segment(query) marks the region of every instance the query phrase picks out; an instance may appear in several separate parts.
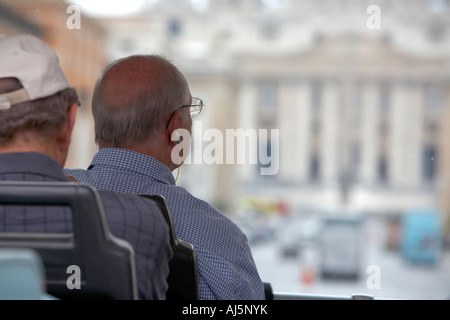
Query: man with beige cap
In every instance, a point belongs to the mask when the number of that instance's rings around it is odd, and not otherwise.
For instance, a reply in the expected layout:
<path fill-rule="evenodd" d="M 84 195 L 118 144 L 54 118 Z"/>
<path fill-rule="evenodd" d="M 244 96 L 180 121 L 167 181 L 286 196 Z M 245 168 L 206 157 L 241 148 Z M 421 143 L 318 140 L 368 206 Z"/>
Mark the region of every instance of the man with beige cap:
<path fill-rule="evenodd" d="M 65 181 L 71 183 L 64 173 L 62 168 L 66 160 L 77 110 L 79 104 L 76 90 L 71 88 L 60 66 L 56 54 L 42 41 L 30 34 L 0 38 L 0 181 Z M 137 276 L 139 299 L 164 299 L 167 289 L 168 263 L 172 256 L 168 227 L 163 216 L 153 201 L 136 196 L 118 194 L 108 191 L 99 191 L 105 210 L 106 218 L 112 234 L 127 241 L 133 246 Z M 39 207 L 26 210 L 6 210 L 0 206 L 0 232 L 70 232 L 72 219 L 62 219 L 62 208 L 45 208 Z"/>

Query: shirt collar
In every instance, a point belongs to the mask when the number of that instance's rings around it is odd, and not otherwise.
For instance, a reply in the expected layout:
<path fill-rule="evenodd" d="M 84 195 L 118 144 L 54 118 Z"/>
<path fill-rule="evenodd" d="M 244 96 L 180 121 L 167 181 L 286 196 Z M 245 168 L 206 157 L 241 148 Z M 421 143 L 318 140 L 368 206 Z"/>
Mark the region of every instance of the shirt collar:
<path fill-rule="evenodd" d="M 111 167 L 118 168 L 131 173 L 133 172 L 140 175 L 144 175 L 151 179 L 157 180 L 163 183 L 175 185 L 175 179 L 172 173 L 168 167 L 160 162 L 155 158 L 141 153 L 125 149 L 115 148 L 102 148 L 96 154 L 87 170 L 92 170 L 95 166 L 104 167 Z"/>
<path fill-rule="evenodd" d="M 65 181 L 69 179 L 64 174 L 62 167 L 55 161 L 48 156 L 37 152 L 13 152 L 9 153 L 0 154 L 0 174 L 19 173 L 26 173 L 37 174 L 47 176 L 59 181 Z"/>

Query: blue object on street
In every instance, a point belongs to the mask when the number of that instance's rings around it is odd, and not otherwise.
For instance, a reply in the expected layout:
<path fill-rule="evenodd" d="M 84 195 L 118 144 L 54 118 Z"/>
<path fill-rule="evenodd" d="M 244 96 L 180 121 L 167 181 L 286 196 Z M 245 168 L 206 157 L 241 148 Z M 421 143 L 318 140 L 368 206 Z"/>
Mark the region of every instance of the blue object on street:
<path fill-rule="evenodd" d="M 403 258 L 408 262 L 427 263 L 433 264 L 437 262 L 442 246 L 442 234 L 440 220 L 437 210 L 427 209 L 425 210 L 415 209 L 406 212 L 403 216 L 401 227 L 400 247 Z"/>

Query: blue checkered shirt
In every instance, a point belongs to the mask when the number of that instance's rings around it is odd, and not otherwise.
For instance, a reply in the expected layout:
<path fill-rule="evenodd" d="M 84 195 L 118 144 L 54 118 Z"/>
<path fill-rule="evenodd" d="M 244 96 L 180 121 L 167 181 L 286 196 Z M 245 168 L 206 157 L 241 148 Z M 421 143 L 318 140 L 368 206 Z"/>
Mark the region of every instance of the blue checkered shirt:
<path fill-rule="evenodd" d="M 175 180 L 170 169 L 154 158 L 143 154 L 123 149 L 109 148 L 103 148 L 96 154 L 87 170 L 77 169 L 65 169 L 65 173 L 73 176 L 80 182 L 90 184 L 100 190 L 110 190 L 123 193 L 152 194 L 159 194 L 165 197 L 172 215 L 175 231 L 180 239 L 192 244 L 196 250 L 198 262 L 199 299 L 216 300 L 230 300 L 265 299 L 263 284 L 259 276 L 245 235 L 236 224 L 208 203 L 193 196 L 183 188 L 175 185 Z"/>

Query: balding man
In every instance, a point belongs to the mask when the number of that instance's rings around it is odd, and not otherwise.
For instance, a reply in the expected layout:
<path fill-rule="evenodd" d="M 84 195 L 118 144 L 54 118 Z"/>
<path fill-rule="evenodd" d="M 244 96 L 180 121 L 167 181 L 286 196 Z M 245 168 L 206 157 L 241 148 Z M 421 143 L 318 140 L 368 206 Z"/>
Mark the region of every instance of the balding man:
<path fill-rule="evenodd" d="M 174 228 L 179 238 L 193 245 L 197 253 L 199 280 L 199 299 L 265 299 L 264 288 L 258 273 L 245 235 L 233 222 L 209 204 L 195 197 L 183 188 L 177 185 L 172 173 L 182 162 L 177 155 L 172 158 L 173 151 L 179 143 L 187 143 L 185 133 L 191 133 L 192 117 L 200 113 L 204 103 L 199 99 L 192 97 L 187 82 L 181 72 L 167 60 L 158 56 L 137 55 L 118 60 L 106 67 L 96 84 L 92 102 L 96 139 L 99 149 L 87 170 L 73 169 L 66 169 L 65 173 L 75 177 L 78 181 L 90 184 L 101 190 L 111 190 L 126 193 L 151 194 L 159 194 L 165 197 L 173 217 Z M 179 156 L 186 157 L 186 149 Z"/>
<path fill-rule="evenodd" d="M 62 168 L 66 160 L 78 106 L 78 96 L 75 89 L 71 88 L 59 64 L 58 56 L 43 42 L 30 34 L 0 38 L 0 181 L 58 181 L 71 183 L 64 173 Z M 172 251 L 169 241 L 169 228 L 157 206 L 153 201 L 137 196 L 127 195 L 103 190 L 100 194 L 109 228 L 112 234 L 125 240 L 133 246 L 139 294 L 139 299 L 165 299 L 168 286 L 169 262 L 172 257 Z M 65 210 L 58 206 L 38 207 L 31 208 L 19 207 L 13 209 L 0 206 L 0 232 L 35 232 L 68 233 L 72 232 L 72 220 Z"/>

